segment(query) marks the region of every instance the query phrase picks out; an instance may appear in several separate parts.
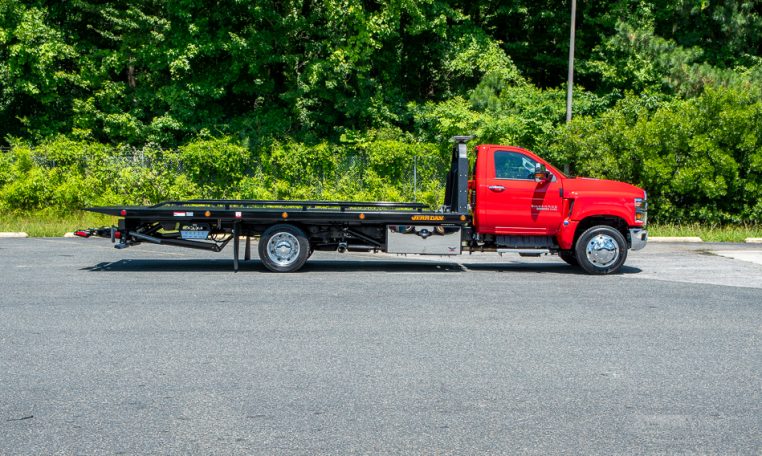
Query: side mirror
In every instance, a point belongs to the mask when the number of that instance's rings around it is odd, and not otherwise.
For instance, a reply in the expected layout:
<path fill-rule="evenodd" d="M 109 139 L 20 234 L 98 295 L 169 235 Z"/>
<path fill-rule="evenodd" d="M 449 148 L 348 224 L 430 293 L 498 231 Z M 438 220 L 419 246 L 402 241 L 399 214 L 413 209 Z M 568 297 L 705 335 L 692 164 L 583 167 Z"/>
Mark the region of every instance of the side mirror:
<path fill-rule="evenodd" d="M 549 179 L 550 175 L 546 168 L 544 164 L 538 163 L 535 166 L 534 177 L 535 181 L 539 183 L 545 181 Z"/>

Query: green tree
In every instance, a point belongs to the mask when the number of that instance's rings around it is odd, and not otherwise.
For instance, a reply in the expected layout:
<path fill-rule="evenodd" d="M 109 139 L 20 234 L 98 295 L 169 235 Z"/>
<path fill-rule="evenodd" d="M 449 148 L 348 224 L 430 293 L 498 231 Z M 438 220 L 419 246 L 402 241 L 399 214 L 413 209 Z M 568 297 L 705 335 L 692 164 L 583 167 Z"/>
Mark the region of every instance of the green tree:
<path fill-rule="evenodd" d="M 74 97 L 87 85 L 79 75 L 77 64 L 78 52 L 65 32 L 50 23 L 46 9 L 11 0 L 0 0 L 0 137 L 19 136 L 37 140 L 70 129 L 72 120 L 70 114 Z"/>

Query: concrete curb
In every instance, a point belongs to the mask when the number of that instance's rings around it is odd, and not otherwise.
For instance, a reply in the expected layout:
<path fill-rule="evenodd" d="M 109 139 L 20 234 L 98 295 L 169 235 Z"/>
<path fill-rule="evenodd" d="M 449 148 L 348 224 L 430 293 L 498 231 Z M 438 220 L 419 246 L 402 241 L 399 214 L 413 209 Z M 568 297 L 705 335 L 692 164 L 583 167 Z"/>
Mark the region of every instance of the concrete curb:
<path fill-rule="evenodd" d="M 0 238 L 27 238 L 29 237 L 27 233 L 23 232 L 0 232 Z"/>
<path fill-rule="evenodd" d="M 704 241 L 699 237 L 653 237 L 649 236 L 648 239 L 649 242 L 662 243 L 700 243 Z"/>
<path fill-rule="evenodd" d="M 746 243 L 761 244 L 762 244 L 762 238 L 746 238 L 745 241 Z"/>

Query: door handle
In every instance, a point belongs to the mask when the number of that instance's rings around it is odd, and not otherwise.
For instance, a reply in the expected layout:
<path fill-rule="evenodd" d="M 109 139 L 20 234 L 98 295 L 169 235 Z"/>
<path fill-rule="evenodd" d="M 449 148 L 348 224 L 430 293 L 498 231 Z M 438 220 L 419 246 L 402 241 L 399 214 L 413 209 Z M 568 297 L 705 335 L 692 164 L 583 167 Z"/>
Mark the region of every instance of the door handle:
<path fill-rule="evenodd" d="M 500 185 L 491 185 L 488 187 L 490 191 L 501 192 L 505 190 L 505 187 Z"/>

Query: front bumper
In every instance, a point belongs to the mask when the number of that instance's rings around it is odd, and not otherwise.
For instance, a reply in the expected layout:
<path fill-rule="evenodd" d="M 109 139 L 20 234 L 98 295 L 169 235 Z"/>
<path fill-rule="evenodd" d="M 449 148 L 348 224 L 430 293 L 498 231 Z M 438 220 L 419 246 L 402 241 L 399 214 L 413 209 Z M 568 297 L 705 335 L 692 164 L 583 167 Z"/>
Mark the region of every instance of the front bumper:
<path fill-rule="evenodd" d="M 639 228 L 629 229 L 630 234 L 631 246 L 631 250 L 636 251 L 641 249 L 645 247 L 647 243 L 648 235 L 647 230 L 641 229 Z"/>

